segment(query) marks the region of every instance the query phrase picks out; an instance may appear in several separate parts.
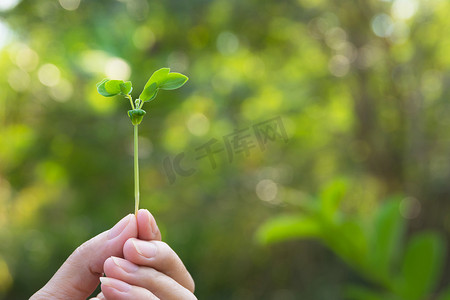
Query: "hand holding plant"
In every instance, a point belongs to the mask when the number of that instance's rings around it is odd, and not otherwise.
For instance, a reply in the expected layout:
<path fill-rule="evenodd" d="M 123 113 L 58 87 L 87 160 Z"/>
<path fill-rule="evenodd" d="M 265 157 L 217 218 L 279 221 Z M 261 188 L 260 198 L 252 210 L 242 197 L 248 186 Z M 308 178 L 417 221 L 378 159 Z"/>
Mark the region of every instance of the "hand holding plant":
<path fill-rule="evenodd" d="M 129 99 L 132 109 L 128 111 L 128 114 L 134 127 L 134 171 L 135 193 L 135 215 L 139 208 L 139 176 L 138 153 L 138 127 L 146 113 L 142 108 L 145 102 L 149 102 L 155 99 L 159 90 L 174 90 L 184 85 L 188 79 L 188 77 L 180 73 L 170 72 L 170 68 L 161 68 L 153 73 L 138 98 L 134 101 L 130 94 L 132 90 L 132 85 L 131 81 L 115 80 L 105 79 L 97 84 L 97 89 L 100 94 L 106 97 L 110 97 L 118 95 L 122 95 Z"/>

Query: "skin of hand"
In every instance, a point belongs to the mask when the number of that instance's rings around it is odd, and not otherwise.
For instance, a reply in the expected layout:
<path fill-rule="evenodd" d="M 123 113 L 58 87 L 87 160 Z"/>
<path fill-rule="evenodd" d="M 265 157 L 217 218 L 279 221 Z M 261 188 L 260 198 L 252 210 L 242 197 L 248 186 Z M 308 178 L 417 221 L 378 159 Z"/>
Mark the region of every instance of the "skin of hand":
<path fill-rule="evenodd" d="M 164 300 L 181 299 L 192 300 L 196 298 L 193 293 L 195 288 L 193 279 L 176 253 L 165 243 L 161 241 L 161 235 L 154 219 L 148 211 L 139 211 L 137 216 L 138 232 L 138 238 L 131 238 L 126 241 L 123 248 L 124 258 L 112 256 L 105 261 L 103 268 L 106 276 L 100 278 L 102 292 L 96 297 L 90 300 L 99 300 L 158 299 Z"/>
<path fill-rule="evenodd" d="M 128 243 L 154 243 L 149 240 L 165 245 L 167 244 L 160 242 L 161 236 L 159 230 L 153 217 L 147 210 L 141 209 L 136 216 L 130 214 L 122 219 L 111 229 L 100 234 L 78 247 L 60 268 L 45 286 L 32 296 L 30 300 L 53 299 L 57 300 L 61 299 L 85 299 L 90 296 L 98 285 L 100 278 L 105 271 L 104 267 L 109 268 L 114 259 L 119 260 L 124 264 L 133 263 L 124 259 L 124 249 L 129 249 Z M 102 283 L 102 292 L 95 299 L 159 299 L 155 296 L 151 298 L 145 298 L 153 293 L 145 283 L 141 286 L 130 278 L 128 282 L 108 277 L 102 280 L 110 284 Z M 193 291 L 194 284 L 192 279 L 184 267 L 177 270 L 171 268 L 154 271 L 159 273 L 149 273 L 147 269 L 140 268 L 153 268 L 142 264 L 138 266 L 139 272 L 135 279 L 139 278 L 144 283 L 163 275 L 169 274 L 171 280 L 187 280 L 178 285 L 185 284 Z M 118 282 L 127 285 L 132 284 L 132 292 L 138 291 L 137 296 L 125 297 L 130 293 L 121 293 L 117 296 L 116 289 L 111 287 Z M 181 262 L 176 254 L 169 252 L 169 259 L 167 263 Z M 154 257 L 154 261 L 161 261 L 167 256 L 161 256 L 166 250 L 159 250 Z M 166 299 L 175 299 L 176 295 L 169 293 Z M 196 299 L 192 293 L 188 299 Z M 130 259 L 135 257 L 130 251 Z M 115 279 L 117 282 L 112 283 Z M 172 288 L 177 285 L 173 284 Z M 175 264 L 172 266 L 180 266 Z"/>

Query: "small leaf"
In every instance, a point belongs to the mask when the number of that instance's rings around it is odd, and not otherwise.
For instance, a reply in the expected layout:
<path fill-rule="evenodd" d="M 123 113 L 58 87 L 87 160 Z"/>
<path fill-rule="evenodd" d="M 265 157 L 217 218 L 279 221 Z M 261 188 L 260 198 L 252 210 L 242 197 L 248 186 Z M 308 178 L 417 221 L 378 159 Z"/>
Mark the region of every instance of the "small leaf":
<path fill-rule="evenodd" d="M 348 189 L 348 182 L 344 179 L 336 179 L 326 186 L 322 191 L 320 195 L 320 199 L 321 211 L 322 215 L 327 219 L 332 221 L 336 214 L 339 208 L 339 206 L 346 193 Z"/>
<path fill-rule="evenodd" d="M 160 83 L 164 80 L 165 80 L 170 71 L 170 69 L 168 68 L 161 68 L 153 73 L 148 81 L 144 87 L 144 90 L 149 86 L 153 84 L 154 83 L 156 83 L 156 87 L 159 87 Z"/>
<path fill-rule="evenodd" d="M 408 244 L 404 258 L 402 267 L 402 271 L 399 280 L 400 292 L 404 299 L 417 300 L 427 298 L 438 282 L 439 276 L 442 270 L 445 250 L 445 246 L 442 237 L 434 233 L 429 232 L 427 233 L 420 233 L 415 235 Z"/>
<path fill-rule="evenodd" d="M 166 77 L 160 84 L 160 88 L 164 90 L 173 90 L 178 88 L 182 86 L 187 82 L 188 78 L 188 77 L 182 74 L 173 72 L 174 73 L 169 73 Z"/>
<path fill-rule="evenodd" d="M 368 242 L 366 232 L 365 232 L 360 220 L 348 218 L 338 224 L 332 224 L 324 229 L 323 238 L 325 244 L 329 247 L 348 264 L 356 269 L 357 269 L 364 265 L 366 256 L 368 251 Z"/>
<path fill-rule="evenodd" d="M 146 101 L 153 101 L 151 100 L 155 99 L 155 97 L 156 97 L 159 90 L 160 89 L 156 89 L 156 90 L 151 98 L 148 100 Z"/>
<path fill-rule="evenodd" d="M 261 226 L 256 234 L 256 238 L 260 243 L 265 244 L 295 239 L 315 238 L 320 237 L 322 232 L 320 224 L 315 219 L 301 215 L 285 215 L 283 216 L 279 216 L 271 219 Z"/>
<path fill-rule="evenodd" d="M 380 207 L 377 213 L 374 223 L 374 229 L 370 237 L 370 254 L 368 257 L 370 269 L 375 273 L 378 278 L 387 281 L 389 281 L 391 277 L 391 273 L 399 254 L 400 246 L 403 241 L 405 226 L 405 221 L 401 216 L 399 210 L 399 200 L 391 200 Z"/>
<path fill-rule="evenodd" d="M 141 94 L 140 93 L 139 99 L 140 99 L 145 102 L 153 100 L 156 96 L 158 90 L 156 81 L 150 85 L 145 87 Z"/>
<path fill-rule="evenodd" d="M 121 87 L 120 85 L 124 82 L 121 80 L 110 80 L 106 82 L 105 87 L 106 91 L 111 94 L 117 95 L 117 94 L 121 93 Z"/>
<path fill-rule="evenodd" d="M 107 91 L 105 86 L 107 82 L 111 81 L 107 79 L 103 79 L 101 82 L 97 83 L 97 90 L 100 95 L 107 97 L 111 97 L 116 95 L 119 93 L 111 93 Z"/>
<path fill-rule="evenodd" d="M 128 82 L 124 82 L 120 83 L 120 89 L 122 94 L 127 95 L 132 91 L 132 85 L 131 81 L 126 81 Z"/>

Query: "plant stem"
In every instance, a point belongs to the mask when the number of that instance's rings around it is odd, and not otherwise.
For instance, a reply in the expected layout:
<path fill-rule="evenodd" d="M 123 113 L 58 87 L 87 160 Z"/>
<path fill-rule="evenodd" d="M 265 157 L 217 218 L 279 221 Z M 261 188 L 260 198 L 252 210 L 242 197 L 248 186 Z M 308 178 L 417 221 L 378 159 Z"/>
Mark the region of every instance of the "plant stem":
<path fill-rule="evenodd" d="M 134 125 L 134 171 L 135 191 L 135 212 L 136 216 L 139 208 L 139 175 L 138 154 L 138 126 L 140 125 Z"/>
<path fill-rule="evenodd" d="M 125 96 L 130 100 L 130 103 L 132 107 L 132 109 L 135 109 L 135 107 L 133 103 L 132 97 L 128 94 L 128 95 Z"/>

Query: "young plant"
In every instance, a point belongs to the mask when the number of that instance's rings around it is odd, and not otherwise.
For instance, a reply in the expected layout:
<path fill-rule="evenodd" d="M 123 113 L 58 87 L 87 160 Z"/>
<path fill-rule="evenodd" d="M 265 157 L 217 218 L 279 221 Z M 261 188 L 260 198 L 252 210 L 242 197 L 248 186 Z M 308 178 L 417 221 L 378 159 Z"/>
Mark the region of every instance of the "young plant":
<path fill-rule="evenodd" d="M 134 101 L 130 94 L 132 90 L 132 85 L 131 81 L 115 80 L 105 79 L 98 83 L 97 86 L 98 93 L 106 97 L 112 97 L 118 95 L 122 95 L 129 99 L 132 109 L 127 111 L 134 128 L 134 172 L 135 194 L 135 213 L 137 213 L 139 206 L 139 174 L 138 151 L 138 127 L 146 113 L 142 108 L 145 102 L 149 102 L 154 100 L 159 90 L 174 90 L 184 85 L 188 79 L 188 77 L 180 73 L 170 72 L 170 68 L 161 68 L 153 73 L 138 98 Z"/>

